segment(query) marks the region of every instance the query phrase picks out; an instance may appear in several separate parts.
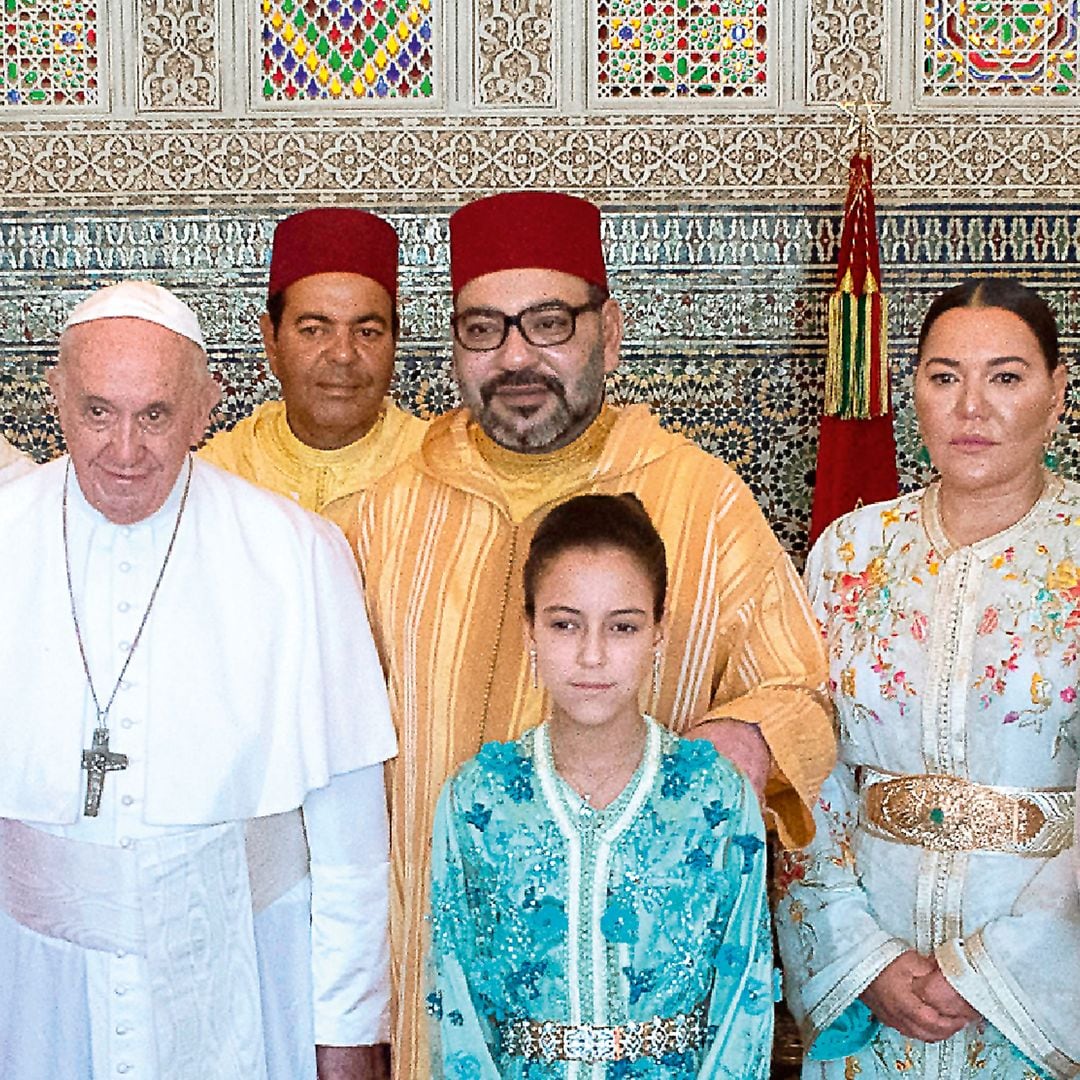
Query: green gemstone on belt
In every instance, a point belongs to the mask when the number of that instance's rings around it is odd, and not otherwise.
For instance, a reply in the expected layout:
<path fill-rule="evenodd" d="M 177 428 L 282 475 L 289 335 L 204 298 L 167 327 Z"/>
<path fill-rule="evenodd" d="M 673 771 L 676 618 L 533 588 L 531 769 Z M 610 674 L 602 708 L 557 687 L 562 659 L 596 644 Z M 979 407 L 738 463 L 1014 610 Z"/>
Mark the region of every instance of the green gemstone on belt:
<path fill-rule="evenodd" d="M 929 811 L 929 818 L 932 823 L 936 825 L 940 825 L 944 823 L 945 816 L 944 812 L 941 808 L 935 807 Z"/>

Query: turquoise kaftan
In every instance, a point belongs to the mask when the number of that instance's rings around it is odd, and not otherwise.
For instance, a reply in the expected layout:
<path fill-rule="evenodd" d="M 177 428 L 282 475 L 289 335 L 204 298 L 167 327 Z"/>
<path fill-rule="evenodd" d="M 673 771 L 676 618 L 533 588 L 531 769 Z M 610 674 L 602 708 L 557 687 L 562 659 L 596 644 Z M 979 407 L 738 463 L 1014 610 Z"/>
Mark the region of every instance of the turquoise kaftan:
<path fill-rule="evenodd" d="M 546 724 L 532 730 L 514 743 L 489 743 L 445 785 L 436 816 L 433 861 L 431 962 L 434 986 L 427 1003 L 433 1022 L 433 1076 L 464 1080 L 629 1080 L 633 1078 L 765 1078 L 768 1074 L 772 1026 L 773 974 L 762 820 L 749 783 L 706 742 L 683 740 L 649 720 L 643 761 L 622 794 L 606 809 L 594 811 L 555 772 Z M 507 1023 L 516 1019 L 610 1026 L 692 1013 L 700 1005 L 708 1018 L 704 1045 L 654 1059 L 600 1063 L 527 1060 L 500 1050 Z"/>

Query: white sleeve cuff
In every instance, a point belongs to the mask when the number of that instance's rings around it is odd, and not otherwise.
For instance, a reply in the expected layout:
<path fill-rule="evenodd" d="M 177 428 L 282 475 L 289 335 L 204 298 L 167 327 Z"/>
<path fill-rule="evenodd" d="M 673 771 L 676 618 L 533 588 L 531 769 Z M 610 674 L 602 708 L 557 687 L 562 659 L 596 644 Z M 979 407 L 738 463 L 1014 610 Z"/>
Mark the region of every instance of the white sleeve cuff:
<path fill-rule="evenodd" d="M 388 913 L 389 862 L 385 861 L 366 867 L 331 867 L 312 865 L 312 963 L 315 1043 L 334 1046 L 369 1045 L 389 1041 L 389 962 Z"/>
<path fill-rule="evenodd" d="M 312 911 L 312 965 L 315 1041 L 319 1045 L 342 1046 L 369 1045 L 389 1041 L 389 945 L 388 922 L 389 888 L 389 836 L 382 768 L 379 764 L 334 778 L 326 788 L 311 793 L 303 806 L 311 859 Z"/>

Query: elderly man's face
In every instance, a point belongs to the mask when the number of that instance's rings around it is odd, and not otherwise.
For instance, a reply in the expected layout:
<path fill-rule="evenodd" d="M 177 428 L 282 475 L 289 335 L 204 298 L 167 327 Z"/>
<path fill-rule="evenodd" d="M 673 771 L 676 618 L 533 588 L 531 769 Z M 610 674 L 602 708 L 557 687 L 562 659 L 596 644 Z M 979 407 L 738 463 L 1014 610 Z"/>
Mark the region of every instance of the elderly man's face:
<path fill-rule="evenodd" d="M 163 505 L 176 481 L 187 452 L 206 432 L 210 411 L 218 399 L 218 387 L 206 371 L 201 351 L 193 342 L 157 324 L 135 318 L 104 318 L 69 328 L 62 338 L 60 363 L 50 373 L 50 383 L 57 401 L 61 426 L 80 486 L 90 505 L 116 524 L 131 524 L 149 517 Z"/>
<path fill-rule="evenodd" d="M 473 352 L 454 339 L 454 367 L 463 403 L 491 439 L 510 450 L 536 453 L 552 451 L 568 444 L 580 435 L 599 412 L 603 398 L 604 375 L 617 366 L 622 333 L 621 312 L 613 299 L 594 310 L 585 310 L 576 316 L 574 335 L 559 345 L 537 346 L 526 341 L 517 327 L 510 327 L 505 341 L 495 349 Z M 469 335 L 470 317 L 498 319 L 503 315 L 516 316 L 527 309 L 538 308 L 541 322 L 529 321 L 542 331 L 545 305 L 560 304 L 577 309 L 589 303 L 589 287 L 583 279 L 562 272 L 536 269 L 517 269 L 491 273 L 470 281 L 456 296 L 455 307 L 459 334 Z"/>

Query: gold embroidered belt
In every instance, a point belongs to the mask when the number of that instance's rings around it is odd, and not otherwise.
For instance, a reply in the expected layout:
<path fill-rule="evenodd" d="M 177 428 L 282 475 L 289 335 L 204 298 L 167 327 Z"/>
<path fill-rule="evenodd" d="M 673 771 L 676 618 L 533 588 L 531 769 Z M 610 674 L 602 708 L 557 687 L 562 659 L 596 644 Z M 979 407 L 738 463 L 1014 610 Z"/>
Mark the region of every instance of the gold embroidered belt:
<path fill-rule="evenodd" d="M 508 1055 L 549 1063 L 556 1061 L 578 1061 L 592 1064 L 605 1062 L 632 1061 L 648 1058 L 658 1060 L 668 1053 L 701 1048 L 705 1042 L 707 1029 L 706 1008 L 703 1003 L 691 1012 L 642 1022 L 631 1022 L 618 1026 L 583 1024 L 574 1025 L 543 1021 L 523 1020 L 512 1021 L 501 1026 L 502 1048 Z"/>
<path fill-rule="evenodd" d="M 1040 857 L 1053 856 L 1072 844 L 1075 796 L 1073 789 L 1032 789 L 990 786 L 947 775 L 898 775 L 879 772 L 865 765 L 855 770 L 860 789 L 860 819 L 870 832 L 891 840 L 943 852 L 992 851 Z"/>

